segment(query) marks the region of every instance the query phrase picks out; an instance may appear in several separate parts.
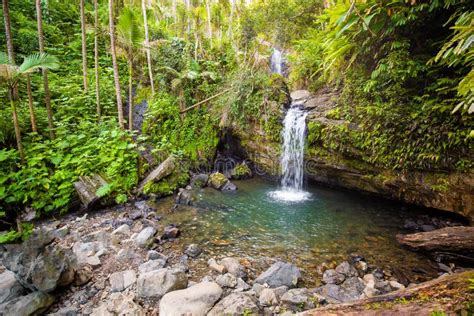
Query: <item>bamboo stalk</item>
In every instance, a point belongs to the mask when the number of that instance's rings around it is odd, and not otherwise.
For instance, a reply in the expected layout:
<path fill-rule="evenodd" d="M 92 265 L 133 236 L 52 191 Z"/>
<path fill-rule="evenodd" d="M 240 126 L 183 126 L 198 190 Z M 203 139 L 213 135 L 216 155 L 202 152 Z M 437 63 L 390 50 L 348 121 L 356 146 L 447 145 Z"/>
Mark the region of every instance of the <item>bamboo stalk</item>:
<path fill-rule="evenodd" d="M 211 100 L 231 90 L 231 88 L 229 88 L 219 93 L 204 100 L 200 101 L 197 103 L 191 106 L 180 111 L 180 113 L 184 113 L 194 108 Z"/>

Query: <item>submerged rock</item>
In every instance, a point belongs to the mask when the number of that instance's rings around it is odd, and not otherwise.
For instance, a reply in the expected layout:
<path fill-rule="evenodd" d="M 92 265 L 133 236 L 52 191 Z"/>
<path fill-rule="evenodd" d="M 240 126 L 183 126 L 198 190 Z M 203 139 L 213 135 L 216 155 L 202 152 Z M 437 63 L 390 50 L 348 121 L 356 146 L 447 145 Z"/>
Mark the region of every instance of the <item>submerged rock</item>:
<path fill-rule="evenodd" d="M 273 288 L 281 286 L 285 286 L 292 287 L 296 286 L 301 275 L 299 269 L 295 266 L 289 263 L 278 261 L 272 265 L 269 269 L 262 273 L 255 281 L 256 283 L 265 284 Z"/>
<path fill-rule="evenodd" d="M 259 311 L 255 298 L 251 297 L 249 294 L 243 293 L 232 293 L 224 298 L 216 304 L 208 314 L 208 316 L 232 315 L 253 314 L 257 314 Z"/>
<path fill-rule="evenodd" d="M 160 316 L 170 316 L 183 315 L 183 314 L 196 316 L 201 315 L 206 315 L 222 295 L 222 290 L 218 284 L 213 282 L 201 282 L 189 288 L 168 293 L 162 297 L 159 305 L 160 311 Z"/>

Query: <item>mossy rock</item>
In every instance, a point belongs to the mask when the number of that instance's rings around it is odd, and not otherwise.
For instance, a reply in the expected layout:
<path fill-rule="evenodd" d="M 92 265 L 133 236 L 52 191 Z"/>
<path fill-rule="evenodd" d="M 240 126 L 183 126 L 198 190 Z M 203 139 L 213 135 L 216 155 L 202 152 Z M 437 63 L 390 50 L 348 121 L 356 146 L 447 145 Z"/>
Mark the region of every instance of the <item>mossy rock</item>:
<path fill-rule="evenodd" d="M 207 182 L 211 185 L 210 186 L 218 190 L 222 188 L 228 181 L 227 177 L 221 173 L 217 172 L 215 172 L 209 176 L 209 181 Z"/>
<path fill-rule="evenodd" d="M 241 163 L 236 165 L 232 171 L 231 170 L 231 175 L 232 179 L 247 179 L 252 177 L 252 172 L 245 162 L 243 162 Z"/>
<path fill-rule="evenodd" d="M 143 193 L 148 194 L 155 194 L 160 197 L 171 195 L 179 188 L 184 186 L 188 183 L 189 179 L 189 174 L 183 170 L 179 170 L 174 172 L 170 175 L 157 182 L 148 182 L 144 187 Z"/>

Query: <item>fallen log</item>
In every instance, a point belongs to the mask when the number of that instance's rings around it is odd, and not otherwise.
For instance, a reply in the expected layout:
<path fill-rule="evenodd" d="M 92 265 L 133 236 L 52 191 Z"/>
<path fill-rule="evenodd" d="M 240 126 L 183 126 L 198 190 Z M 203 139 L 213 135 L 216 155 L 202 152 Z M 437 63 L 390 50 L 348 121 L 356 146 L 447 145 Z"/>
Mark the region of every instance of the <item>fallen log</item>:
<path fill-rule="evenodd" d="M 108 184 L 99 174 L 95 174 L 91 176 L 80 176 L 78 181 L 74 183 L 75 189 L 81 201 L 85 208 L 90 208 L 101 199 L 96 193 L 99 188 Z"/>
<path fill-rule="evenodd" d="M 223 91 L 204 100 L 200 101 L 193 105 L 180 111 L 181 114 L 186 112 L 194 108 L 211 100 L 217 97 L 226 93 L 231 90 L 230 88 Z"/>
<path fill-rule="evenodd" d="M 469 280 L 474 278 L 474 270 L 448 275 L 444 275 L 436 279 L 421 283 L 415 286 L 393 292 L 386 294 L 339 304 L 331 304 L 301 313 L 302 316 L 343 315 L 428 315 L 435 311 L 443 312 L 447 314 L 461 314 L 468 311 L 469 307 L 468 303 L 474 301 L 474 292 L 469 289 Z"/>
<path fill-rule="evenodd" d="M 148 175 L 145 179 L 141 181 L 137 188 L 137 193 L 142 193 L 144 188 L 147 183 L 152 182 L 156 182 L 169 175 L 174 171 L 175 167 L 175 158 L 172 154 L 170 156 L 151 172 Z"/>
<path fill-rule="evenodd" d="M 442 252 L 457 253 L 474 252 L 474 227 L 460 226 L 456 226 L 454 227 L 448 227 L 428 232 L 424 232 L 405 235 L 400 234 L 396 236 L 398 242 L 412 249 L 431 252 Z"/>

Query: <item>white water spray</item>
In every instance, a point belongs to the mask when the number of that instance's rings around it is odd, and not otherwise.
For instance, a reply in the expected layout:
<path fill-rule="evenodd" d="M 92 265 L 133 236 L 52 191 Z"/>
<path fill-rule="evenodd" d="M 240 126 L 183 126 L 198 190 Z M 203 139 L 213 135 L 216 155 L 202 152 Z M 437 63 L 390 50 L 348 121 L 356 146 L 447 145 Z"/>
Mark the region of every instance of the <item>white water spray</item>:
<path fill-rule="evenodd" d="M 297 107 L 291 107 L 288 111 L 284 120 L 283 141 L 283 151 L 280 164 L 282 174 L 281 189 L 270 193 L 270 196 L 277 200 L 294 202 L 298 201 L 307 200 L 311 195 L 307 192 L 303 191 L 304 163 L 304 149 L 305 141 L 306 119 L 307 113 Z"/>
<path fill-rule="evenodd" d="M 275 48 L 274 49 L 274 50 L 271 57 L 271 69 L 273 73 L 276 73 L 282 75 L 282 55 L 281 51 Z"/>

